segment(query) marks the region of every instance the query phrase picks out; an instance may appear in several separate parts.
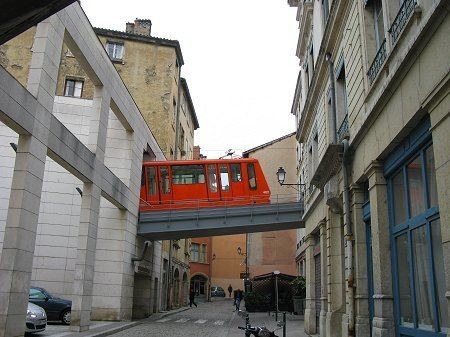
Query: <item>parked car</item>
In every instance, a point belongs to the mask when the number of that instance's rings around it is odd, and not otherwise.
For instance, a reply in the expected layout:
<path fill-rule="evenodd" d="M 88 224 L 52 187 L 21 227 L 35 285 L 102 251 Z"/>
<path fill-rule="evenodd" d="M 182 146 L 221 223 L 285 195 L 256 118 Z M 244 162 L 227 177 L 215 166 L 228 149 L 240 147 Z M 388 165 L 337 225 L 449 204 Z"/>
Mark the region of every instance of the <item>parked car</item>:
<path fill-rule="evenodd" d="M 26 333 L 41 332 L 46 329 L 47 322 L 47 318 L 45 310 L 37 305 L 29 302 L 28 303 L 26 319 L 26 326 L 25 331 Z"/>
<path fill-rule="evenodd" d="M 226 297 L 225 292 L 223 288 L 219 286 L 212 286 L 211 289 L 211 297 Z"/>
<path fill-rule="evenodd" d="M 47 317 L 48 321 L 61 321 L 63 324 L 68 325 L 70 324 L 71 314 L 71 306 L 72 302 L 69 300 L 58 298 L 53 296 L 44 289 L 39 287 L 31 287 L 29 291 L 29 301 L 41 307 L 45 310 Z"/>

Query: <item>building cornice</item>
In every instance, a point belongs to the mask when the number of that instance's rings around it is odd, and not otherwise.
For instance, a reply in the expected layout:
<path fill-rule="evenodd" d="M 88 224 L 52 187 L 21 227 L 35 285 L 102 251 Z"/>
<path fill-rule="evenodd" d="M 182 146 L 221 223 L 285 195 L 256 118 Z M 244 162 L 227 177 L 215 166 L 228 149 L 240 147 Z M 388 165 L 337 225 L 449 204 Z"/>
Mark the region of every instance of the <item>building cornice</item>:
<path fill-rule="evenodd" d="M 198 129 L 200 127 L 193 103 L 188 86 L 185 78 L 181 77 L 181 83 L 185 92 L 187 101 L 189 106 L 189 108 L 194 125 L 194 130 Z"/>

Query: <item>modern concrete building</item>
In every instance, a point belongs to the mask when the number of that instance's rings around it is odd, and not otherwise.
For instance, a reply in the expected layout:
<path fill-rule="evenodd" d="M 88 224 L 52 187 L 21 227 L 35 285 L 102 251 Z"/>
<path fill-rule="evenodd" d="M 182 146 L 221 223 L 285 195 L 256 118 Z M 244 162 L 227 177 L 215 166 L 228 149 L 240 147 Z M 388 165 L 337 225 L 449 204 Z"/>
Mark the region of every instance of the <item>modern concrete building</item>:
<path fill-rule="evenodd" d="M 249 233 L 247 236 L 249 274 L 251 278 L 260 275 L 272 272 L 276 270 L 289 275 L 297 275 L 297 269 L 295 260 L 297 231 L 304 231 L 304 228 L 279 231 L 274 231 L 259 233 Z M 255 158 L 259 161 L 271 191 L 271 198 L 274 202 L 278 201 L 292 201 L 296 200 L 301 192 L 300 188 L 291 185 L 283 186 L 279 184 L 276 173 L 279 167 L 283 167 L 287 173 L 285 182 L 293 184 L 297 182 L 297 171 L 295 154 L 297 143 L 294 132 L 243 152 L 243 158 Z"/>
<path fill-rule="evenodd" d="M 194 132 L 199 126 L 186 79 L 181 77 L 181 67 L 184 63 L 179 42 L 151 36 L 151 21 L 136 19 L 134 23 L 128 23 L 125 32 L 96 28 L 94 29 L 121 78 L 128 89 L 161 148 L 164 156 L 169 159 L 191 159 L 193 154 Z M 95 86 L 80 62 L 64 43 L 59 70 L 56 95 L 88 100 L 93 100 Z M 188 279 L 189 271 L 188 263 L 189 241 L 181 240 L 174 244 L 163 242 L 162 267 L 174 268 L 170 274 L 162 270 L 165 275 L 163 281 L 161 308 L 176 307 L 187 301 L 178 297 L 184 292 L 172 289 L 172 279 L 178 273 L 182 279 Z M 31 49 L 36 28 L 32 28 L 0 47 L 0 63 L 25 86 L 27 79 L 27 74 L 31 60 Z M 77 122 L 82 122 L 72 117 L 66 117 Z M 169 258 L 172 254 L 174 259 L 169 264 Z M 173 299 L 173 291 L 178 295 Z"/>
<path fill-rule="evenodd" d="M 299 180 L 307 185 L 304 216 L 306 235 L 304 240 L 307 287 L 307 302 L 305 314 L 306 333 L 325 336 L 449 336 L 450 266 L 450 207 L 449 203 L 450 149 L 450 76 L 450 26 L 448 1 L 431 0 L 309 1 L 288 0 L 290 5 L 297 8 L 299 27 L 297 54 L 300 60 L 300 69 L 292 109 L 297 121 Z"/>
<path fill-rule="evenodd" d="M 88 329 L 90 319 L 129 320 L 133 316 L 142 317 L 158 309 L 161 283 L 161 242 L 144 243 L 143 239 L 136 236 L 142 160 L 165 160 L 164 155 L 143 116 L 94 31 L 77 1 L 23 34 L 31 38 L 25 43 L 19 59 L 10 58 L 8 53 L 17 51 L 24 39 L 22 35 L 1 48 L 0 87 L 0 137 L 1 141 L 0 212 L 0 239 L 1 245 L 0 268 L 0 336 L 23 336 L 29 284 L 43 286 L 56 295 L 72 299 L 72 329 L 79 331 Z M 58 76 L 64 44 L 77 60 L 92 83 L 92 100 L 57 95 Z M 75 82 L 65 86 L 72 97 L 79 88 Z"/>

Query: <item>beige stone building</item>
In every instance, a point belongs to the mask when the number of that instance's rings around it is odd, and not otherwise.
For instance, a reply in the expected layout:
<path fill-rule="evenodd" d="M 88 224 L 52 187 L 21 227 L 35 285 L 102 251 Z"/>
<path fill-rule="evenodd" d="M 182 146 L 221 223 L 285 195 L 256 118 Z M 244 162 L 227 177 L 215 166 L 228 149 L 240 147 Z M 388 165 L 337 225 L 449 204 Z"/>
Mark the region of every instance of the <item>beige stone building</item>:
<path fill-rule="evenodd" d="M 304 248 L 307 288 L 307 301 L 305 315 L 306 333 L 325 336 L 448 336 L 450 325 L 449 309 L 450 291 L 450 211 L 449 203 L 450 149 L 450 77 L 450 26 L 448 1 L 430 0 L 305 1 L 289 0 L 290 5 L 297 8 L 299 31 L 297 46 L 300 68 L 292 109 L 297 121 L 299 180 L 306 185 L 304 222 L 306 226 L 306 236 L 298 245 Z"/>
<path fill-rule="evenodd" d="M 297 269 L 295 259 L 297 231 L 295 228 L 290 230 L 262 232 L 263 233 L 249 233 L 247 236 L 247 243 L 248 249 L 247 254 L 249 269 L 250 278 L 278 270 L 282 273 L 290 275 L 297 275 Z M 288 202 L 297 200 L 299 196 L 300 191 L 298 187 L 288 186 L 281 186 L 278 181 L 276 173 L 279 167 L 283 167 L 286 171 L 286 183 L 297 183 L 296 157 L 292 155 L 296 149 L 297 143 L 294 132 L 256 147 L 248 150 L 243 153 L 243 158 L 255 158 L 259 161 L 270 189 L 272 202 Z M 300 232 L 305 229 L 299 229 Z"/>

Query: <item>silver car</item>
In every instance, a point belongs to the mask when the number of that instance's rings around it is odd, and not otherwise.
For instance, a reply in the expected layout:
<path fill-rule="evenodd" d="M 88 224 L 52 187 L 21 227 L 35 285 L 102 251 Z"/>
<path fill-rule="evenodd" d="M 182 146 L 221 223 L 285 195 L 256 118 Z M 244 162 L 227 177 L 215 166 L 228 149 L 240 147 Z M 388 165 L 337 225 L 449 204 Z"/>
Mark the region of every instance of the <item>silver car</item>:
<path fill-rule="evenodd" d="M 46 330 L 47 321 L 47 317 L 44 309 L 32 303 L 28 302 L 27 312 L 26 319 L 26 327 L 25 332 L 27 333 L 40 332 Z"/>

